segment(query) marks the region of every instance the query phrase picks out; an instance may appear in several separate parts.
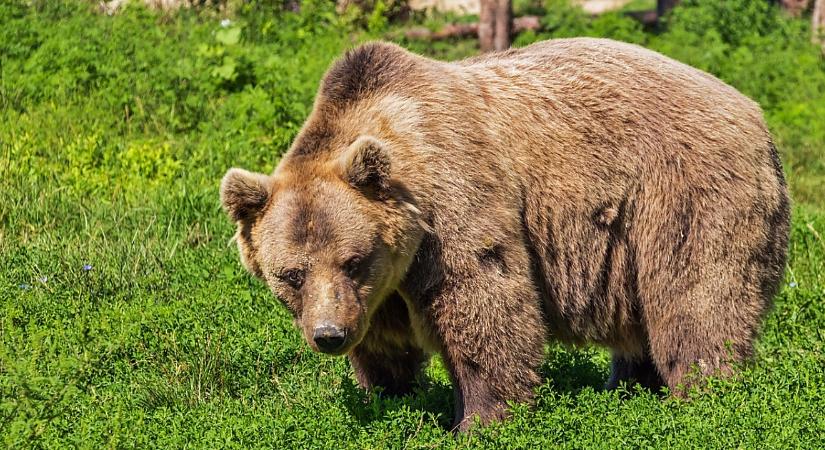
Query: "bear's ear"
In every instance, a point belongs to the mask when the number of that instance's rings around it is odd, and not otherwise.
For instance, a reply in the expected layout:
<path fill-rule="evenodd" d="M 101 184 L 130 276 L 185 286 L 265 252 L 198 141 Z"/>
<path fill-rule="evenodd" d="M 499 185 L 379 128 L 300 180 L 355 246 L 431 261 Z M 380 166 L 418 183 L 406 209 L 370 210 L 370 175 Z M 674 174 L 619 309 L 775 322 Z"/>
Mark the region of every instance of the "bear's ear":
<path fill-rule="evenodd" d="M 263 174 L 250 172 L 242 169 L 232 168 L 226 173 L 221 182 L 220 195 L 222 206 L 232 219 L 236 221 L 242 221 L 249 220 L 262 210 L 268 201 L 272 186 L 272 178 Z"/>
<path fill-rule="evenodd" d="M 356 188 L 363 190 L 371 191 L 379 196 L 385 195 L 390 187 L 391 164 L 389 152 L 383 144 L 371 136 L 361 136 L 350 145 L 339 158 L 338 162 L 343 179 Z"/>

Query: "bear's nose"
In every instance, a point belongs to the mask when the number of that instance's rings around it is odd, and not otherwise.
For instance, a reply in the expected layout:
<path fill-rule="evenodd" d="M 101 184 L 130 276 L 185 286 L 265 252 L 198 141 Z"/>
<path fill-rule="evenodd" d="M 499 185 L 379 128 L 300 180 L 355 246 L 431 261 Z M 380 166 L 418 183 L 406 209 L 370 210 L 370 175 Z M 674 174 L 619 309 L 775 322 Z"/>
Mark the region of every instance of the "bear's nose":
<path fill-rule="evenodd" d="M 346 337 L 346 331 L 334 325 L 325 324 L 315 328 L 313 335 L 313 339 L 319 349 L 323 352 L 328 353 L 332 353 L 340 349 L 344 344 Z"/>

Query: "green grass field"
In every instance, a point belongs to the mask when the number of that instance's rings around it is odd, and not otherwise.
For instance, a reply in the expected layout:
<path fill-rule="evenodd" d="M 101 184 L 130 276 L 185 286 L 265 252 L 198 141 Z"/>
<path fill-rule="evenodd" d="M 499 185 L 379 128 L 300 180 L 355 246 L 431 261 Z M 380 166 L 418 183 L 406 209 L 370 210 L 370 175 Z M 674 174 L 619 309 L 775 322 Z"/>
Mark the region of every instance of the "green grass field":
<path fill-rule="evenodd" d="M 263 285 L 243 272 L 230 239 L 234 228 L 219 208 L 218 183 L 228 166 L 271 171 L 308 113 L 317 84 L 328 63 L 345 48 L 386 31 L 386 23 L 371 16 L 365 28 L 356 19 L 338 18 L 326 3 L 306 1 L 301 15 L 281 13 L 264 1 L 242 7 L 225 27 L 216 11 L 160 15 L 137 8 L 111 18 L 93 13 L 88 3 L 9 0 L 0 3 L 0 437 L 8 448 L 220 447 L 331 448 L 551 447 L 584 448 L 825 448 L 825 61 L 808 41 L 806 21 L 786 19 L 770 8 L 746 1 L 694 0 L 677 10 L 664 34 L 646 34 L 633 22 L 615 14 L 592 20 L 554 0 L 545 3 L 547 33 L 519 36 L 518 45 L 549 37 L 584 34 L 614 37 L 646 45 L 720 76 L 762 104 L 779 145 L 795 203 L 790 258 L 784 282 L 758 344 L 756 358 L 730 380 L 712 380 L 710 388 L 684 401 L 662 398 L 648 391 L 606 392 L 600 389 L 608 374 L 609 356 L 603 349 L 549 346 L 535 406 L 514 405 L 512 420 L 460 437 L 446 430 L 452 419 L 452 393 L 446 372 L 435 358 L 421 387 L 411 396 L 384 399 L 359 390 L 346 360 L 311 353 L 292 324 L 290 315 Z M 473 42 L 427 44 L 401 42 L 416 50 L 443 58 L 457 58 L 473 51 Z"/>

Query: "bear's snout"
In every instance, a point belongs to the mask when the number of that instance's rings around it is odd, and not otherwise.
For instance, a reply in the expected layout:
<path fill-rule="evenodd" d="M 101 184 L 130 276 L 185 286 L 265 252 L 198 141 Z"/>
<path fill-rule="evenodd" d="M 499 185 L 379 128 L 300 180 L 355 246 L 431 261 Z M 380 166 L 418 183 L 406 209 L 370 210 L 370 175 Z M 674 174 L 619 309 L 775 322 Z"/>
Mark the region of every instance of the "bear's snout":
<path fill-rule="evenodd" d="M 343 347 L 346 341 L 347 333 L 345 329 L 329 323 L 325 323 L 314 328 L 313 336 L 313 340 L 320 351 L 326 353 L 335 353 Z"/>

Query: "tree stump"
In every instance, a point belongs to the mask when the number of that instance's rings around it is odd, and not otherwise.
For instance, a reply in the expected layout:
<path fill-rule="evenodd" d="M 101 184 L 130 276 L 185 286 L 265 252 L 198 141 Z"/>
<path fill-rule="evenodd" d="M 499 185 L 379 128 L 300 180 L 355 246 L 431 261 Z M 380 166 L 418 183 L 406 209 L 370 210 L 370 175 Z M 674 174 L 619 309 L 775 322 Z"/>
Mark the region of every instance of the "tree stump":
<path fill-rule="evenodd" d="M 825 0 L 815 0 L 812 16 L 812 39 L 813 43 L 820 45 L 825 54 Z"/>
<path fill-rule="evenodd" d="M 481 52 L 488 52 L 494 50 L 504 50 L 509 48 L 512 28 L 511 22 L 512 10 L 512 5 L 511 0 L 481 0 L 481 8 L 479 18 L 478 35 Z"/>
<path fill-rule="evenodd" d="M 792 16 L 797 17 L 801 16 L 803 12 L 807 9 L 810 3 L 810 0 L 780 0 L 781 7 Z"/>

